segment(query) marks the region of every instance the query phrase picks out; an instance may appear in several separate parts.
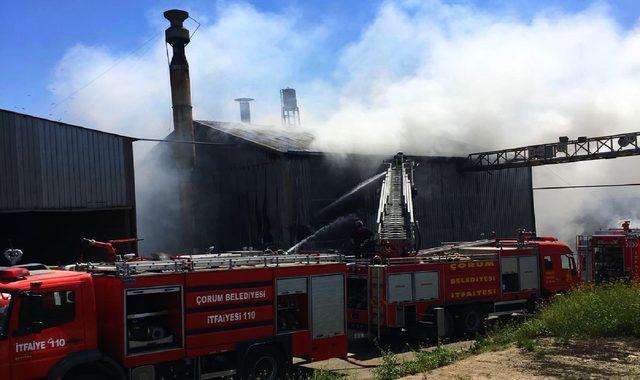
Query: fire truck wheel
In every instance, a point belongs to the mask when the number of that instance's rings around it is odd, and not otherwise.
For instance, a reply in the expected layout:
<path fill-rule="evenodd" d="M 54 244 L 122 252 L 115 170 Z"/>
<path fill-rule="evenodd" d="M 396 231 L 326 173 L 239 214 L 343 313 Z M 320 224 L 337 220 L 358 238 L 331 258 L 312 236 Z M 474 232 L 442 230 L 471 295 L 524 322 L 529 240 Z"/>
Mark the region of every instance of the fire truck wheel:
<path fill-rule="evenodd" d="M 285 363 L 284 356 L 281 351 L 272 346 L 260 346 L 252 350 L 248 353 L 243 376 L 244 379 L 254 380 L 258 379 L 263 380 L 274 380 L 284 378 L 285 372 Z"/>
<path fill-rule="evenodd" d="M 542 301 L 542 299 L 536 298 L 531 298 L 526 302 L 525 307 L 525 309 L 528 314 L 534 314 L 538 309 Z"/>
<path fill-rule="evenodd" d="M 478 309 L 474 308 L 471 308 L 464 310 L 460 318 L 461 328 L 465 335 L 474 335 L 482 330 L 484 321 L 484 317 L 482 313 Z"/>

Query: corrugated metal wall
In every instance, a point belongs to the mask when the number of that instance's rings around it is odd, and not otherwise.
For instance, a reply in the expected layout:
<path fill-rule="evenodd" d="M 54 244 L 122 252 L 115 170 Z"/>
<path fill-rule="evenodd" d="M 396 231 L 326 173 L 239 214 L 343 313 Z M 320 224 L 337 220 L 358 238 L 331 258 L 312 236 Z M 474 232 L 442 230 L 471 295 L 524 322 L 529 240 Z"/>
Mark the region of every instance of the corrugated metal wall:
<path fill-rule="evenodd" d="M 0 110 L 0 211 L 60 210 L 83 209 L 133 208 L 135 204 L 132 144 L 132 140 L 128 138 L 2 110 Z"/>
<path fill-rule="evenodd" d="M 414 180 L 418 193 L 414 206 L 416 217 L 419 222 L 424 247 L 436 246 L 445 241 L 458 241 L 479 239 L 483 233 L 486 237 L 493 231 L 499 236 L 515 236 L 517 228 L 535 229 L 533 203 L 532 176 L 530 167 L 486 172 L 458 172 L 459 159 L 437 158 L 417 159 L 420 164 L 416 169 Z"/>
<path fill-rule="evenodd" d="M 201 246 L 213 244 L 223 249 L 238 249 L 244 246 L 263 247 L 268 243 L 279 245 L 288 245 L 291 240 L 292 214 L 299 210 L 293 208 L 290 181 L 286 167 L 287 163 L 281 156 L 260 150 L 248 145 L 237 147 L 218 147 L 213 150 L 199 149 L 198 162 L 198 190 L 196 190 L 199 225 Z"/>
<path fill-rule="evenodd" d="M 515 236 L 518 228 L 535 230 L 531 168 L 521 168 L 488 172 L 461 172 L 457 169 L 461 159 L 442 157 L 413 158 L 420 164 L 415 171 L 414 182 L 418 192 L 414 200 L 415 216 L 419 223 L 423 247 L 432 247 L 447 241 L 475 240 L 494 232 L 499 236 Z M 352 156 L 345 159 L 326 157 L 322 159 L 311 157 L 305 158 L 309 162 L 314 162 L 311 171 L 311 193 L 309 197 L 312 206 L 307 212 L 313 215 L 359 183 L 381 171 L 379 164 L 391 157 L 373 156 Z M 371 184 L 314 221 L 316 228 L 344 215 L 354 214 L 365 222 L 368 227 L 374 230 L 379 198 L 380 180 Z M 344 226 L 338 233 L 348 236 Z M 324 236 L 328 240 L 340 236 Z M 339 242 L 343 247 L 345 242 Z"/>

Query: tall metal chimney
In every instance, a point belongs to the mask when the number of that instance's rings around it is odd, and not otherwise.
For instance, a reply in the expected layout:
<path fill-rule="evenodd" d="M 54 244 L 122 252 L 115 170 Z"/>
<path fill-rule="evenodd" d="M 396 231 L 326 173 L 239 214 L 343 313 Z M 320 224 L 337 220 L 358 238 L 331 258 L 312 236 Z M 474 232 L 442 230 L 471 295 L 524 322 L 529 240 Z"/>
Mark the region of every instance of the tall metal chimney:
<path fill-rule="evenodd" d="M 253 98 L 236 98 L 235 101 L 239 102 L 240 108 L 240 110 L 241 122 L 246 123 L 251 123 L 250 104 L 250 102 L 254 100 Z"/>
<path fill-rule="evenodd" d="M 175 139 L 179 141 L 194 141 L 194 134 L 190 86 L 189 68 L 185 53 L 185 47 L 190 41 L 189 31 L 183 27 L 183 23 L 189 16 L 188 12 L 181 10 L 173 9 L 164 12 L 164 16 L 172 24 L 165 31 L 166 42 L 172 46 L 173 55 L 169 66 Z M 182 236 L 181 248 L 191 250 L 194 246 L 194 232 L 195 224 L 194 217 L 192 176 L 195 163 L 195 144 L 178 143 L 173 145 L 180 179 L 180 204 Z"/>

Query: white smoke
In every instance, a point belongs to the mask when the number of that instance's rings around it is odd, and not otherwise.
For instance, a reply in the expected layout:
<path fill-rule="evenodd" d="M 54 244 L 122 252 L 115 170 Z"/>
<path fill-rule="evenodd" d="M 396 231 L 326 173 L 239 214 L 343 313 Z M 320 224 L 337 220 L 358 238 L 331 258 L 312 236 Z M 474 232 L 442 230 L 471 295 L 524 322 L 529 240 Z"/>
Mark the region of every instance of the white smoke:
<path fill-rule="evenodd" d="M 594 5 L 573 14 L 552 8 L 529 17 L 516 14 L 491 14 L 467 5 L 448 5 L 438 1 L 397 1 L 385 1 L 369 24 L 346 46 L 334 52 L 327 42 L 332 31 L 319 21 L 309 22 L 293 11 L 282 13 L 263 13 L 248 5 L 234 4 L 216 8 L 211 14 L 193 15 L 195 19 L 206 20 L 187 49 L 191 72 L 195 119 L 238 120 L 239 113 L 233 97 L 254 96 L 252 119 L 259 124 L 278 124 L 279 89 L 289 85 L 297 89 L 304 127 L 316 135 L 316 149 L 356 153 L 393 153 L 400 151 L 411 154 L 463 155 L 473 151 L 554 141 L 559 136 L 590 136 L 637 130 L 640 117 L 640 27 L 623 28 L 604 5 Z M 79 45 L 69 50 L 57 67 L 51 88 L 56 102 L 116 63 L 112 69 L 58 109 L 66 121 L 131 135 L 162 137 L 171 129 L 169 87 L 161 25 L 157 24 L 158 40 L 132 57 L 100 47 Z M 566 190 L 537 192 L 535 200 L 540 233 L 561 235 L 565 239 L 589 226 L 579 217 L 597 205 L 618 204 L 616 199 L 626 199 L 630 215 L 638 211 L 637 187 L 599 190 Z M 534 186 L 599 183 L 640 182 L 637 158 L 566 165 L 535 169 Z M 309 69 L 319 61 L 336 63 L 321 75 Z M 617 221 L 617 213 L 603 213 L 602 228 Z"/>
<path fill-rule="evenodd" d="M 444 5 L 438 2 L 410 3 L 387 3 L 357 41 L 347 47 L 340 57 L 339 71 L 346 80 L 339 89 L 340 98 L 338 110 L 316 128 L 320 147 L 340 146 L 349 151 L 368 152 L 373 148 L 391 153 L 400 150 L 415 153 L 456 155 L 469 150 L 516 146 L 548 141 L 562 135 L 593 135 L 636 130 L 640 114 L 640 29 L 623 30 L 603 7 L 593 7 L 577 14 L 543 13 L 529 21 L 482 13 L 469 7 Z"/>
<path fill-rule="evenodd" d="M 238 104 L 232 99 L 244 96 L 256 98 L 252 105 L 253 120 L 265 124 L 279 124 L 279 89 L 285 86 L 296 86 L 303 75 L 305 66 L 314 60 L 315 52 L 323 46 L 321 42 L 326 32 L 321 26 L 300 26 L 295 14 L 261 13 L 249 5 L 234 4 L 220 8 L 212 6 L 211 11 L 218 16 L 212 24 L 204 24 L 195 32 L 196 25 L 189 19 L 186 24 L 195 34 L 186 51 L 190 67 L 194 119 L 239 121 Z M 114 52 L 103 46 L 78 45 L 69 49 L 57 65 L 50 88 L 54 103 L 66 100 L 55 108 L 57 118 L 103 130 L 144 137 L 165 137 L 172 129 L 171 106 L 168 67 L 163 31 L 169 25 L 158 10 L 157 18 L 166 22 L 155 23 L 157 39 L 132 55 L 127 52 Z M 320 93 L 324 84 L 311 79 L 307 82 L 309 87 Z M 67 96 L 88 83 L 92 83 L 69 100 Z M 204 23 L 208 15 L 191 14 Z M 133 47 L 145 40 L 131 42 Z"/>

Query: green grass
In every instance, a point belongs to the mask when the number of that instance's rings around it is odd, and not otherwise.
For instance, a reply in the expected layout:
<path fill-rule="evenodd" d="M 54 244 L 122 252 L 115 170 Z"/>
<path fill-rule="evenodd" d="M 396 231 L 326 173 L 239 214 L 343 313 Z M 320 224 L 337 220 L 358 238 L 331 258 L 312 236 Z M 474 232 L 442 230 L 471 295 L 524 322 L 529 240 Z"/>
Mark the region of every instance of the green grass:
<path fill-rule="evenodd" d="M 299 378 L 306 380 L 333 380 L 344 379 L 346 376 L 338 373 L 326 370 L 319 369 L 311 371 L 311 373 L 304 376 L 298 376 L 291 379 Z"/>
<path fill-rule="evenodd" d="M 393 380 L 405 376 L 424 372 L 447 365 L 461 358 L 466 353 L 463 351 L 454 350 L 442 347 L 438 347 L 432 350 L 415 352 L 415 358 L 411 360 L 400 361 L 396 355 L 389 351 L 382 351 L 382 364 L 373 370 L 373 375 L 376 380 Z"/>
<path fill-rule="evenodd" d="M 498 328 L 477 341 L 473 349 L 476 352 L 500 348 L 513 343 L 527 350 L 534 351 L 537 338 L 553 338 L 560 341 L 567 341 L 571 339 L 584 339 L 606 337 L 640 337 L 640 286 L 631 284 L 615 283 L 610 285 L 593 286 L 589 285 L 581 287 L 564 295 L 558 296 L 551 301 L 543 305 L 535 316 L 521 324 L 504 326 Z"/>
<path fill-rule="evenodd" d="M 409 375 L 423 372 L 431 370 L 453 363 L 464 355 L 464 352 L 441 347 L 437 347 L 436 349 L 429 351 L 418 351 L 415 355 L 415 359 L 401 363 L 402 365 L 404 375 Z"/>

